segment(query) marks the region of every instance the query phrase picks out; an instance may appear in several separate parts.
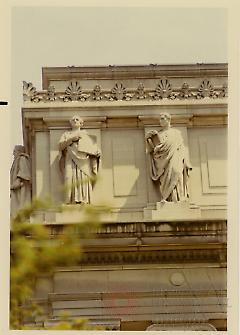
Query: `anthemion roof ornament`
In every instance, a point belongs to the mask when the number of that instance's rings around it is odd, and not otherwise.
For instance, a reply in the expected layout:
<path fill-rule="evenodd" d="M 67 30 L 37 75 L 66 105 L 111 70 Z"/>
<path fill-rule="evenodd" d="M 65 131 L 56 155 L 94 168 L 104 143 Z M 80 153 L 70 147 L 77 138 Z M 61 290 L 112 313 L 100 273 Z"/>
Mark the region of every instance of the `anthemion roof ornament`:
<path fill-rule="evenodd" d="M 27 83 L 26 81 L 23 81 L 23 95 L 24 101 L 32 101 L 36 102 L 40 101 L 40 99 L 38 93 L 36 89 L 31 82 Z"/>
<path fill-rule="evenodd" d="M 175 96 L 173 92 L 172 91 L 172 86 L 168 80 L 168 79 L 165 78 L 160 80 L 153 94 L 151 92 L 150 95 L 151 97 L 156 100 L 166 98 L 175 98 Z"/>
<path fill-rule="evenodd" d="M 209 79 L 204 79 L 200 85 L 198 90 L 197 97 L 198 98 L 204 98 L 209 97 L 216 98 L 217 96 L 216 91 L 215 93 L 214 88 Z"/>
<path fill-rule="evenodd" d="M 126 88 L 123 84 L 124 83 L 116 83 L 114 87 L 113 88 L 112 87 L 111 94 L 105 94 L 105 97 L 111 101 L 116 100 L 130 100 L 132 98 L 132 94 L 127 93 L 127 89 Z"/>
<path fill-rule="evenodd" d="M 100 85 L 95 85 L 95 86 L 92 93 L 93 95 L 93 100 L 99 101 L 103 99 L 101 87 Z"/>
<path fill-rule="evenodd" d="M 147 95 L 145 93 L 145 88 L 143 83 L 141 82 L 140 82 L 135 93 L 135 97 L 138 99 L 143 99 L 147 98 Z"/>
<path fill-rule="evenodd" d="M 48 101 L 55 101 L 57 99 L 56 95 L 55 91 L 56 93 L 56 90 L 54 86 L 53 85 L 49 85 L 47 92 L 47 93 L 46 97 Z"/>
<path fill-rule="evenodd" d="M 178 98 L 181 99 L 187 99 L 192 97 L 193 95 L 191 91 L 190 92 L 189 84 L 185 82 L 184 82 L 182 86 L 178 95 Z"/>
<path fill-rule="evenodd" d="M 170 100 L 176 99 L 180 100 L 191 99 L 198 99 L 211 98 L 209 99 L 223 98 L 227 98 L 227 84 L 223 84 L 222 87 L 214 86 L 209 79 L 204 79 L 200 81 L 199 86 L 191 87 L 189 83 L 184 82 L 178 87 L 173 87 L 168 78 L 161 78 L 156 84 L 155 88 L 151 87 L 146 87 L 143 82 L 139 82 L 136 88 L 130 88 L 123 82 L 116 82 L 112 89 L 105 89 L 103 90 L 100 84 L 96 84 L 92 89 L 82 89 L 82 87 L 78 81 L 71 81 L 66 88 L 65 91 L 57 91 L 53 85 L 49 85 L 48 90 L 37 91 L 31 82 L 27 83 L 25 80 L 23 83 L 23 97 L 25 102 L 34 102 L 36 103 L 41 101 L 46 102 L 62 101 L 65 102 L 77 102 L 94 101 L 98 102 L 107 101 L 111 102 L 116 101 L 145 100 L 151 101 L 167 99 Z"/>
<path fill-rule="evenodd" d="M 90 95 L 82 93 L 82 90 L 80 85 L 78 81 L 71 81 L 65 91 L 65 95 L 63 99 L 65 101 L 84 101 L 88 99 Z"/>

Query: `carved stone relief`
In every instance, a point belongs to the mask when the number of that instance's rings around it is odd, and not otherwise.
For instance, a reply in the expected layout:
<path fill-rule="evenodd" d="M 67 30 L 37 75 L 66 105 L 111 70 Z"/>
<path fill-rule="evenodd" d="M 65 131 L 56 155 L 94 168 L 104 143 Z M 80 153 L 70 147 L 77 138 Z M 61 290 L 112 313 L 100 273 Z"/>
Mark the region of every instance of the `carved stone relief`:
<path fill-rule="evenodd" d="M 47 97 L 46 95 L 48 101 L 55 101 L 57 98 L 55 92 L 55 87 L 52 85 L 51 84 L 48 88 L 47 95 Z"/>
<path fill-rule="evenodd" d="M 181 99 L 187 99 L 193 97 L 193 93 L 190 91 L 189 84 L 185 82 L 184 82 L 182 86 L 178 95 L 178 98 Z"/>
<path fill-rule="evenodd" d="M 147 94 L 145 92 L 144 84 L 140 82 L 135 93 L 135 96 L 136 98 L 142 100 L 140 99 L 145 99 L 147 98 Z"/>
<path fill-rule="evenodd" d="M 93 100 L 99 101 L 103 99 L 103 98 L 100 85 L 96 85 L 93 90 Z"/>
<path fill-rule="evenodd" d="M 200 83 L 198 87 L 190 87 L 186 81 L 179 87 L 174 88 L 168 78 L 161 78 L 156 84 L 155 88 L 145 88 L 142 82 L 139 83 L 135 89 L 128 89 L 123 82 L 116 82 L 113 88 L 109 91 L 106 90 L 103 92 L 99 84 L 95 85 L 92 90 L 83 90 L 79 82 L 77 81 L 71 81 L 66 88 L 64 92 L 55 92 L 55 87 L 51 85 L 49 86 L 48 90 L 41 91 L 37 91 L 32 83 L 23 82 L 23 93 L 24 101 L 38 102 L 42 101 L 47 102 L 53 102 L 57 100 L 66 102 L 79 101 L 83 102 L 87 100 L 94 101 L 119 101 L 126 100 L 124 101 L 144 99 L 150 100 L 175 99 L 200 99 L 209 98 L 213 99 L 218 98 L 223 98 L 227 97 L 227 86 L 226 82 L 222 87 L 214 87 L 214 86 L 209 79 L 203 79 Z"/>
<path fill-rule="evenodd" d="M 88 94 L 83 93 L 80 85 L 77 80 L 74 82 L 70 82 L 69 86 L 66 88 L 64 97 L 63 98 L 64 101 L 85 101 L 91 96 Z"/>
<path fill-rule="evenodd" d="M 228 95 L 228 87 L 226 83 L 224 84 L 223 84 L 222 88 L 219 94 L 219 97 L 222 98 L 229 96 Z"/>
<path fill-rule="evenodd" d="M 105 98 L 106 98 L 111 101 L 116 100 L 131 100 L 131 99 L 133 95 L 128 93 L 125 87 L 122 83 L 116 83 L 114 87 L 112 89 L 110 94 L 105 94 Z"/>
<path fill-rule="evenodd" d="M 197 97 L 198 98 L 207 98 L 211 97 L 212 98 L 216 98 L 217 96 L 216 92 L 215 94 L 214 88 L 213 86 L 209 80 L 205 79 L 200 85 L 198 90 Z"/>
<path fill-rule="evenodd" d="M 24 101 L 28 101 L 39 102 L 41 100 L 40 97 L 40 96 L 36 89 L 31 82 L 27 83 L 26 81 L 23 81 L 23 95 Z"/>
<path fill-rule="evenodd" d="M 172 99 L 174 99 L 176 96 L 177 95 L 173 93 L 172 86 L 168 80 L 169 79 L 161 79 L 158 84 L 154 92 L 149 94 L 153 99 L 157 100 L 165 98 Z"/>

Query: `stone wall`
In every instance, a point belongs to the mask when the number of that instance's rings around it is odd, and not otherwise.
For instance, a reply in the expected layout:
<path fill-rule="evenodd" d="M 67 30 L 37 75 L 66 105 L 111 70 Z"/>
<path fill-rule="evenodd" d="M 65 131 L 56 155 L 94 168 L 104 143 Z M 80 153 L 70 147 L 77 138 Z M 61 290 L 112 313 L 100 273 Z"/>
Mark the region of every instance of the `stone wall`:
<path fill-rule="evenodd" d="M 92 203 L 96 205 L 106 204 L 111 206 L 111 213 L 104 217 L 104 224 L 97 233 L 97 239 L 84 241 L 85 255 L 78 267 L 69 269 L 58 269 L 52 278 L 40 278 L 36 291 L 36 299 L 45 306 L 50 322 L 54 323 L 63 311 L 68 311 L 72 317 L 87 316 L 93 324 L 105 324 L 109 329 L 158 330 L 178 329 L 205 330 L 226 329 L 226 244 L 227 190 L 227 64 L 198 64 L 200 65 L 118 67 L 70 68 L 43 68 L 43 89 L 38 92 L 31 83 L 24 83 L 24 106 L 22 110 L 25 147 L 31 157 L 33 183 L 32 194 L 41 197 L 50 194 L 55 202 L 63 203 L 63 181 L 58 164 L 58 142 L 62 134 L 70 128 L 68 119 L 77 114 L 84 120 L 84 127 L 90 135 L 94 135 L 102 154 L 97 182 L 94 188 Z M 184 203 L 168 203 L 164 208 L 160 202 L 158 190 L 151 179 L 149 169 L 149 155 L 146 150 L 145 135 L 148 130 L 159 129 L 159 116 L 160 112 L 168 112 L 172 118 L 171 125 L 180 131 L 192 168 L 190 175 L 190 199 Z M 70 211 L 60 212 L 54 211 L 38 213 L 52 232 L 58 233 L 58 227 L 79 221 L 79 211 L 71 207 Z M 132 326 L 135 321 L 139 326 Z"/>

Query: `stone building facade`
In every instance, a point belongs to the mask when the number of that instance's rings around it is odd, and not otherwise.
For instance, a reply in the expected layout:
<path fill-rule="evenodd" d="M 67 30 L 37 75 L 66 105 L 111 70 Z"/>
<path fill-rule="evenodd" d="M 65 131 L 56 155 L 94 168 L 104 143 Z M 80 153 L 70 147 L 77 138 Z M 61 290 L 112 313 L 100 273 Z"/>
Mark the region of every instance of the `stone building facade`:
<path fill-rule="evenodd" d="M 32 196 L 42 197 L 50 193 L 56 203 L 64 203 L 64 196 L 62 190 L 63 182 L 58 163 L 58 145 L 60 137 L 70 129 L 69 119 L 77 114 L 84 122 L 84 129 L 93 138 L 101 152 L 98 174 L 99 178 L 94 187 L 91 202 L 96 205 L 104 203 L 111 205 L 111 213 L 104 217 L 104 223 L 98 230 L 96 239 L 90 239 L 84 242 L 85 254 L 79 267 L 56 270 L 52 278 L 40 278 L 36 292 L 36 299 L 47 307 L 48 319 L 50 323 L 59 319 L 61 312 L 66 311 L 73 317 L 87 317 L 92 324 L 102 324 L 109 329 L 132 330 L 226 330 L 226 284 L 227 179 L 226 174 L 227 150 L 227 64 L 198 64 L 194 65 L 164 65 L 43 68 L 43 86 L 40 92 L 30 83 L 24 82 L 24 103 L 22 114 L 25 149 L 31 158 L 32 184 Z M 159 116 L 163 111 L 171 114 L 171 126 L 180 132 L 188 159 L 192 167 L 189 178 L 189 198 L 185 201 L 161 203 L 159 196 L 159 189 L 150 177 L 150 155 L 146 148 L 146 135 L 149 130 L 159 130 Z M 38 214 L 53 232 L 70 223 L 77 222 L 80 216 L 75 203 L 69 212 L 50 211 Z"/>

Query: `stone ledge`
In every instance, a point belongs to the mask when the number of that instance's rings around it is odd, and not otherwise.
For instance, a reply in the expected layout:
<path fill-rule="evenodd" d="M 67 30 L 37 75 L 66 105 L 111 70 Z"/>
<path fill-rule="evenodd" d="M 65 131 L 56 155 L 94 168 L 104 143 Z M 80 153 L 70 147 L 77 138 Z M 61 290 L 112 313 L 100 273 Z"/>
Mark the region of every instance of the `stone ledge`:
<path fill-rule="evenodd" d="M 198 297 L 200 298 L 204 297 L 211 298 L 211 297 L 216 298 L 227 298 L 227 290 L 216 290 L 208 291 L 200 290 L 189 290 L 189 289 L 185 291 L 171 291 L 165 290 L 161 291 L 137 292 L 134 291 L 134 298 L 142 298 L 146 297 L 150 298 L 154 296 L 154 297 L 167 298 L 165 297 L 174 298 L 184 298 L 189 299 L 187 298 L 193 299 Z M 59 301 L 67 301 L 90 300 L 98 300 L 109 299 L 113 297 L 113 292 L 105 293 L 100 292 L 98 293 L 93 293 L 89 292 L 81 293 L 75 292 L 77 293 L 48 293 L 48 300 L 52 302 Z M 42 303 L 46 302 L 46 299 L 34 299 L 34 301 L 38 303 Z M 132 293 L 130 292 L 124 292 L 127 293 Z M 119 292 L 115 292 L 116 294 Z"/>

